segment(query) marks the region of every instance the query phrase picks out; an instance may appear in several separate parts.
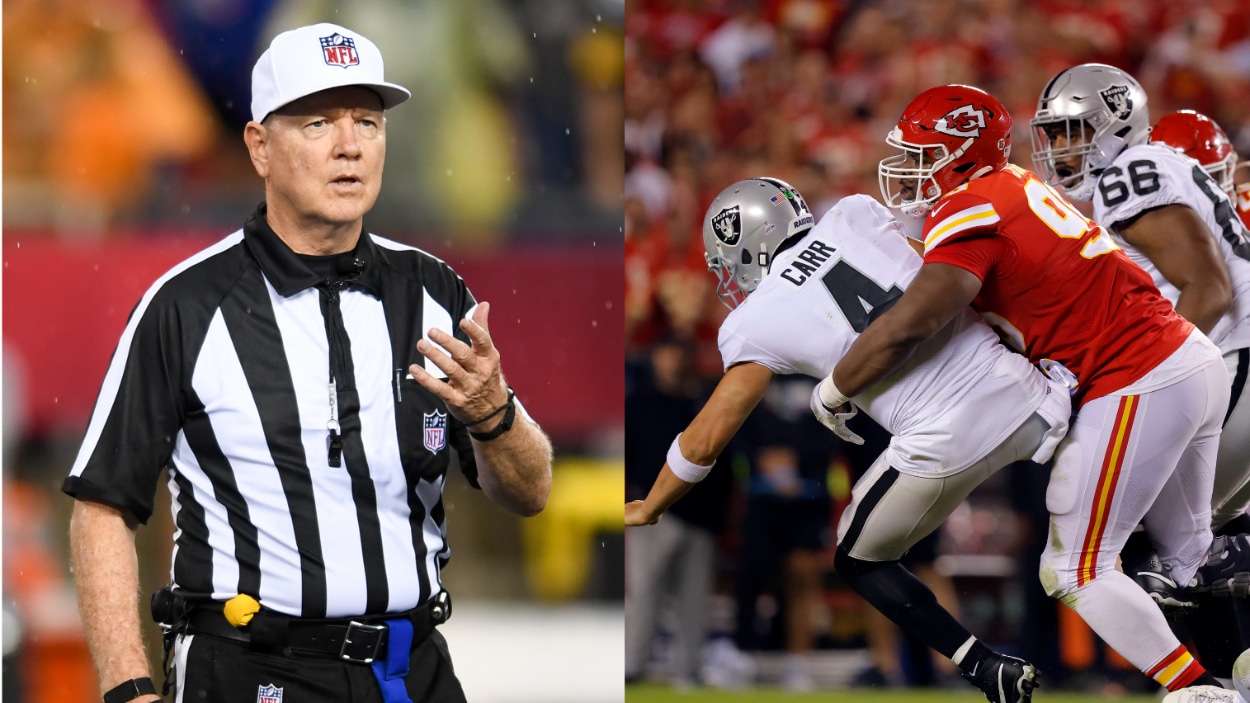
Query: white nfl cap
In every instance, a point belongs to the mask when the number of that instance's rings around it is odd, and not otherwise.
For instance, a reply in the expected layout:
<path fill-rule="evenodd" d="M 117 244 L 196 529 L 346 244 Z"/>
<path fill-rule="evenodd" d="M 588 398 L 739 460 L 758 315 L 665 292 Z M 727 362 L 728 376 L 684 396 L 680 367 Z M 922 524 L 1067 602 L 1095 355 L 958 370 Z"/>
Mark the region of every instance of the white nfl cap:
<path fill-rule="evenodd" d="M 383 58 L 376 45 L 360 34 L 331 23 L 321 23 L 291 30 L 277 35 L 255 64 L 252 74 L 252 118 L 258 123 L 275 110 L 298 99 L 326 89 L 344 86 L 361 86 L 370 88 L 381 96 L 383 109 L 389 109 L 409 99 L 411 94 L 406 88 L 383 81 Z"/>

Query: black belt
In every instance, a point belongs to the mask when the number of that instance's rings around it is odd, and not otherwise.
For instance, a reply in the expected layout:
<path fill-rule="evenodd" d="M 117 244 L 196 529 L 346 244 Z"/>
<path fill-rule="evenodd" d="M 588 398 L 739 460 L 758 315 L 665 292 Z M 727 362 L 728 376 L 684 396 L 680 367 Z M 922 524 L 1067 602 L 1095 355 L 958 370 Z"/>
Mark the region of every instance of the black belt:
<path fill-rule="evenodd" d="M 413 647 L 428 638 L 436 626 L 445 621 L 450 613 L 450 604 L 444 591 L 438 598 L 408 612 L 390 615 L 335 619 L 317 619 L 295 618 L 265 609 L 256 613 L 250 623 L 242 628 L 236 628 L 225 619 L 221 604 L 194 607 L 187 617 L 187 633 L 192 634 L 205 634 L 247 643 L 252 650 L 270 653 L 283 653 L 295 656 L 325 656 L 353 663 L 368 664 L 385 657 L 388 629 L 384 621 L 403 618 L 413 622 Z"/>

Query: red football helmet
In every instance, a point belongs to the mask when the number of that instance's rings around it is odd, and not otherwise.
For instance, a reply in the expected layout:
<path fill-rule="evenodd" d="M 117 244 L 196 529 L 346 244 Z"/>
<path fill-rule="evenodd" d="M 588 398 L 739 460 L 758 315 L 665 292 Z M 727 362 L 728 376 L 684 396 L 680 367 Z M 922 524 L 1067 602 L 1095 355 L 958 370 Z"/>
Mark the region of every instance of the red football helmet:
<path fill-rule="evenodd" d="M 1159 119 L 1151 131 L 1151 141 L 1164 143 L 1197 160 L 1230 196 L 1234 193 L 1233 172 L 1238 159 L 1225 132 L 1218 124 L 1205 115 L 1192 110 L 1181 110 L 1166 115 Z"/>
<path fill-rule="evenodd" d="M 993 96 L 977 88 L 964 85 L 947 85 L 924 91 L 906 106 L 896 126 L 886 138 L 888 144 L 902 150 L 902 154 L 882 160 L 879 165 L 879 181 L 884 201 L 890 208 L 901 208 L 912 217 L 922 217 L 933 203 L 944 194 L 972 179 L 1002 168 L 1008 163 L 1011 141 L 1012 120 L 1005 107 Z"/>

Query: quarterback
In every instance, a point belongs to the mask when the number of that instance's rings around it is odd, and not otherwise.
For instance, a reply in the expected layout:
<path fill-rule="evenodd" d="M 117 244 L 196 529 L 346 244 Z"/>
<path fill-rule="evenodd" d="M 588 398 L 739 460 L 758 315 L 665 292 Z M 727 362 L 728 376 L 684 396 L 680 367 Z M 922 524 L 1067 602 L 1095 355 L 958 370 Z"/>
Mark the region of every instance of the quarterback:
<path fill-rule="evenodd" d="M 894 622 L 951 660 L 994 703 L 1029 702 L 1038 675 L 1032 664 L 995 652 L 971 635 L 898 560 L 911 546 L 934 530 L 977 485 L 1006 464 L 1023 459 L 1046 461 L 1066 432 L 1071 408 L 1069 389 L 1038 372 L 1024 357 L 1010 352 L 970 309 L 965 309 L 918 348 L 910 360 L 882 383 L 858 396 L 855 403 L 893 435 L 888 447 L 853 489 L 852 502 L 839 521 L 835 568 L 853 589 Z M 667 461 L 646 500 L 626 504 L 626 524 L 649 525 L 704 475 L 763 395 L 774 374 L 827 375 L 859 334 L 900 299 L 923 262 L 890 212 L 868 196 L 845 197 L 815 225 L 803 198 L 783 181 L 761 177 L 734 183 L 717 197 L 704 220 L 704 242 L 710 269 L 720 278 L 718 293 L 732 310 L 720 329 L 719 344 L 726 372 L 709 401 L 688 428 L 674 439 Z M 820 416 L 822 421 L 847 441 L 862 442 L 845 424 L 854 411 Z"/>

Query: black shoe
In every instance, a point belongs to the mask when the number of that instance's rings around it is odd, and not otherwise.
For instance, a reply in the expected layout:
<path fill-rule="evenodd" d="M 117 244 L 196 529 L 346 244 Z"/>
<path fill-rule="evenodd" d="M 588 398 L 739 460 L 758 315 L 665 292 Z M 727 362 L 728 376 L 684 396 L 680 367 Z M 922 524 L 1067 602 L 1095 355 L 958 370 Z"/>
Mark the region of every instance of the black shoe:
<path fill-rule="evenodd" d="M 1125 565 L 1126 572 L 1156 603 L 1168 619 L 1175 619 L 1197 608 L 1197 604 L 1185 595 L 1183 590 L 1170 575 L 1171 567 L 1160 562 L 1157 554 L 1151 554 L 1149 560 L 1136 566 Z"/>
<path fill-rule="evenodd" d="M 1202 593 L 1209 592 L 1216 596 L 1227 597 L 1250 597 L 1250 535 L 1239 534 L 1235 535 L 1215 537 L 1209 549 L 1206 564 L 1200 566 L 1189 587 L 1195 592 Z"/>
<path fill-rule="evenodd" d="M 1019 658 L 998 654 L 990 654 L 969 672 L 964 672 L 960 675 L 983 692 L 990 703 L 1030 703 L 1033 690 L 1039 685 L 1039 673 L 1034 666 Z"/>

